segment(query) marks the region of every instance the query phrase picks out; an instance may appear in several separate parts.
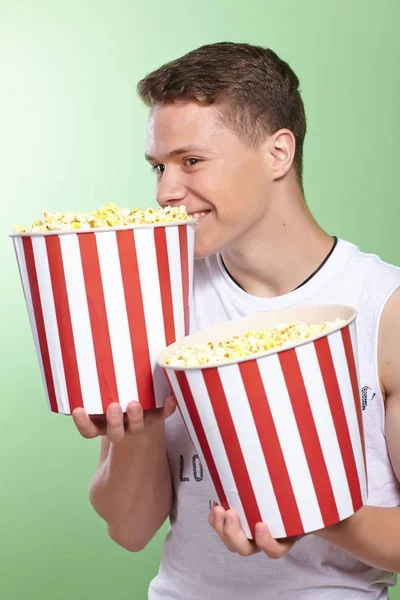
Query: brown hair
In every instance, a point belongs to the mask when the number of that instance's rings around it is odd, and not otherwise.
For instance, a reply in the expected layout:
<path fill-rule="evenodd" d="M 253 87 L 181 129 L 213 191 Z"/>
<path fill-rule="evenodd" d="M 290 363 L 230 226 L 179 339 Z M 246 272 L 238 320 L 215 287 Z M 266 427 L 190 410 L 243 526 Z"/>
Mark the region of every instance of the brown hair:
<path fill-rule="evenodd" d="M 207 104 L 220 103 L 222 109 L 221 113 L 225 123 L 245 141 L 256 148 L 265 136 L 286 127 L 294 134 L 296 141 L 294 163 L 301 184 L 302 176 L 303 144 L 306 131 L 306 120 L 303 102 L 299 90 L 299 79 L 288 64 L 282 60 L 270 49 L 242 43 L 221 42 L 200 47 L 173 61 L 162 66 L 142 79 L 138 85 L 138 92 L 143 101 L 149 106 L 177 101 L 196 101 Z"/>

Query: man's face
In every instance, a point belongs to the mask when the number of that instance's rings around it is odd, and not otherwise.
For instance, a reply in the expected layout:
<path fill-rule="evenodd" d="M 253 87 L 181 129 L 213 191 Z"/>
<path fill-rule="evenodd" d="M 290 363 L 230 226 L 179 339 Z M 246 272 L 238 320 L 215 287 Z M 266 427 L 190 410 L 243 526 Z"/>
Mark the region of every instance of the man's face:
<path fill-rule="evenodd" d="M 250 148 L 229 129 L 221 123 L 220 110 L 216 105 L 209 106 L 191 102 L 180 102 L 153 107 L 149 119 L 146 155 L 157 174 L 156 199 L 161 206 L 185 205 L 188 213 L 199 217 L 199 223 L 196 228 L 195 256 L 199 258 L 223 251 L 234 251 L 251 237 L 253 227 L 265 218 L 270 181 L 268 177 L 268 163 L 264 144 L 256 150 Z"/>

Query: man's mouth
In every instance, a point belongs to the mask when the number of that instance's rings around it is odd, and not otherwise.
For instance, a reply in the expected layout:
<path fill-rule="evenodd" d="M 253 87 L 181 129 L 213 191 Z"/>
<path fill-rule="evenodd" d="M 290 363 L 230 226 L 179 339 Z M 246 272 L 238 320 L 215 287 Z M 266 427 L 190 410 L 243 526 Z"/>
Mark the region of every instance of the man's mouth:
<path fill-rule="evenodd" d="M 206 210 L 208 211 L 204 211 L 191 213 L 191 216 L 199 223 L 212 211 L 210 210 Z"/>

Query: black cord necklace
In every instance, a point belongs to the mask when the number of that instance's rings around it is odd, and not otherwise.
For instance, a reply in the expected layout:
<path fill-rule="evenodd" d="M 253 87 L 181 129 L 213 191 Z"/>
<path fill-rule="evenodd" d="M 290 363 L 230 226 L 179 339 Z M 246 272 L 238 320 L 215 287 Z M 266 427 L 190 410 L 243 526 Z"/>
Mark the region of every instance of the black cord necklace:
<path fill-rule="evenodd" d="M 322 268 L 326 263 L 331 256 L 338 242 L 338 238 L 334 235 L 333 237 L 334 242 L 332 247 L 329 252 L 321 263 L 313 273 L 309 276 L 298 286 L 292 291 L 294 291 L 300 288 L 310 281 Z M 245 291 L 243 287 L 231 274 L 227 268 L 223 259 L 222 255 L 221 253 L 220 257 L 225 270 L 233 282 L 241 289 Z"/>

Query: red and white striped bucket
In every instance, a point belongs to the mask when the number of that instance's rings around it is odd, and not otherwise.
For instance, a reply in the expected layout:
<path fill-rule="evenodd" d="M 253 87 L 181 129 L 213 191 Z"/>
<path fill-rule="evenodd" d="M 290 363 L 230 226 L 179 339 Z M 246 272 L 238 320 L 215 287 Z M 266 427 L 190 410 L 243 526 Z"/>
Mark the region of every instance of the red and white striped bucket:
<path fill-rule="evenodd" d="M 162 370 L 156 364 L 157 354 L 169 344 L 189 332 L 189 307 L 193 275 L 194 223 L 99 229 L 92 231 L 12 234 L 33 335 L 50 410 L 68 415 L 77 407 L 83 407 L 91 414 L 103 414 L 110 402 L 119 402 L 125 411 L 129 401 L 138 400 L 145 410 L 161 406 L 169 392 Z"/>
<path fill-rule="evenodd" d="M 367 491 L 364 442 L 358 374 L 355 308 L 340 306 L 319 306 L 289 309 L 233 321 L 199 332 L 175 343 L 160 354 L 158 361 L 164 369 L 177 400 L 182 416 L 203 464 L 207 466 L 220 502 L 226 508 L 233 508 L 239 515 L 243 529 L 249 538 L 253 538 L 256 522 L 266 522 L 275 538 L 299 535 L 331 525 L 352 515 L 365 503 Z M 294 321 L 320 323 L 338 318 L 346 319 L 346 325 L 325 335 L 283 350 L 268 351 L 256 358 L 245 358 L 215 367 L 170 367 L 165 365 L 165 358 L 181 346 L 191 346 L 210 341 L 217 342 L 230 336 Z"/>

